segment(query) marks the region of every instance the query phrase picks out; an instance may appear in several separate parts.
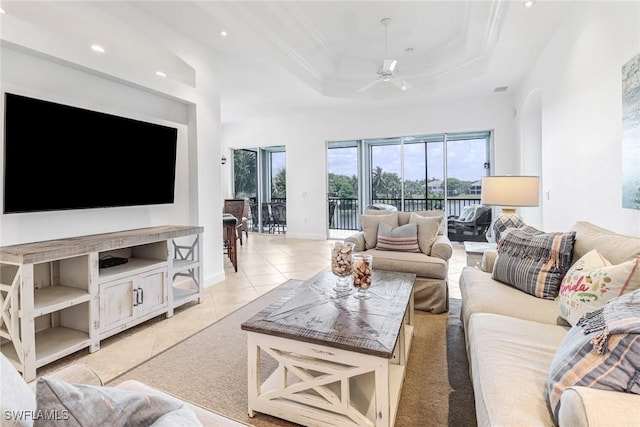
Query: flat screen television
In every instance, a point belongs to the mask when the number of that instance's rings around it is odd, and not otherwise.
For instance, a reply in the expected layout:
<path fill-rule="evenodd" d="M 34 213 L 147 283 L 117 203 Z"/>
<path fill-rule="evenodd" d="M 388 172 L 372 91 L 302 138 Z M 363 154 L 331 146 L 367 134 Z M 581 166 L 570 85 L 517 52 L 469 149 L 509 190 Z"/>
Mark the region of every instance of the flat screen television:
<path fill-rule="evenodd" d="M 5 93 L 3 210 L 5 214 L 61 210 L 165 204 L 174 203 L 177 138 L 177 128 L 170 127 L 9 93 Z"/>

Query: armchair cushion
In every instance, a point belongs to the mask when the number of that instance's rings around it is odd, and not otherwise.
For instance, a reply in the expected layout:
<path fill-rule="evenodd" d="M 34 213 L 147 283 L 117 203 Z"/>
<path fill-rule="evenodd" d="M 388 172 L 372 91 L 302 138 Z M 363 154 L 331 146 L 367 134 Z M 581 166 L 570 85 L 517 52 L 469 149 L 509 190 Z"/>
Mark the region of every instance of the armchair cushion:
<path fill-rule="evenodd" d="M 389 225 L 381 221 L 378 225 L 378 229 L 376 249 L 383 250 L 406 252 L 421 252 L 418 243 L 418 226 L 415 224 L 407 224 L 393 228 Z"/>
<path fill-rule="evenodd" d="M 393 212 L 392 214 L 386 215 L 361 215 L 361 222 L 364 234 L 365 246 L 366 251 L 367 250 L 376 248 L 377 243 L 378 225 L 381 221 L 393 227 L 399 226 L 397 212 Z"/>
<path fill-rule="evenodd" d="M 432 246 L 436 239 L 443 217 L 439 216 L 431 216 L 429 217 L 421 216 L 414 212 L 412 212 L 409 220 L 409 224 L 417 224 L 417 237 L 420 251 L 426 255 L 431 255 Z"/>

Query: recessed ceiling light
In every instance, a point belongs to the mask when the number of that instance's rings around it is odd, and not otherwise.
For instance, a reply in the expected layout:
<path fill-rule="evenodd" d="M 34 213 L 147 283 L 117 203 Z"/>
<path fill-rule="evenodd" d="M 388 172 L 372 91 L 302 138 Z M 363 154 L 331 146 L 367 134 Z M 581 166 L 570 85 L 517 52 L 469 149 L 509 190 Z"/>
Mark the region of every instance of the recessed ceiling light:
<path fill-rule="evenodd" d="M 95 44 L 91 46 L 91 49 L 96 52 L 101 53 L 105 53 L 105 49 L 102 46 Z"/>
<path fill-rule="evenodd" d="M 166 73 L 163 73 L 165 72 L 158 70 L 160 71 L 156 71 L 156 75 L 157 75 L 161 77 L 167 77 Z"/>
<path fill-rule="evenodd" d="M 0 14 L 6 14 L 6 11 L 2 8 L 0 8 Z"/>
<path fill-rule="evenodd" d="M 524 6 L 528 8 L 533 6 L 534 4 L 534 0 L 526 0 L 523 4 Z"/>
<path fill-rule="evenodd" d="M 219 33 L 221 37 L 226 37 L 228 36 L 228 32 L 225 30 L 221 30 Z"/>

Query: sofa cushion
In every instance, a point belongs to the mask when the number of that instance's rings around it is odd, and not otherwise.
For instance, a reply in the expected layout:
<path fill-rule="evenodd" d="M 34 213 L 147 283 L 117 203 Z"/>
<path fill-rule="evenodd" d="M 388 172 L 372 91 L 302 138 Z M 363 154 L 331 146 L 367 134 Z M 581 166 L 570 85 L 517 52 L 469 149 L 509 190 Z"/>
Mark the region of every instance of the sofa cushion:
<path fill-rule="evenodd" d="M 36 410 L 36 399 L 35 394 L 27 384 L 13 365 L 4 354 L 0 353 L 0 372 L 1 376 L 0 387 L 0 417 L 2 426 L 28 426 L 32 425 L 32 418 L 26 415 Z"/>
<path fill-rule="evenodd" d="M 588 252 L 593 249 L 597 249 L 607 260 L 613 264 L 619 264 L 632 259 L 640 259 L 640 238 L 636 237 L 619 234 L 597 226 L 587 222 L 578 222 L 570 229 L 576 232 L 576 240 L 574 246 L 574 260 L 578 260 Z M 629 289 L 640 289 L 640 269 L 636 269 L 636 271 L 629 281 Z"/>
<path fill-rule="evenodd" d="M 575 325 L 582 316 L 605 305 L 608 301 L 634 289 L 629 289 L 629 280 L 638 268 L 638 260 L 631 260 L 621 264 L 613 265 L 594 248 L 573 264 L 563 279 L 559 293 L 559 308 L 560 316 L 568 321 L 571 325 Z"/>
<path fill-rule="evenodd" d="M 378 225 L 378 229 L 376 249 L 380 250 L 384 250 L 416 253 L 421 251 L 418 244 L 418 226 L 415 224 L 408 224 L 396 227 L 393 227 L 381 221 Z"/>
<path fill-rule="evenodd" d="M 421 216 L 414 212 L 412 212 L 409 219 L 409 224 L 417 224 L 417 234 L 420 251 L 426 255 L 431 255 L 432 246 L 438 235 L 438 231 L 442 222 L 442 217 L 436 216 Z"/>
<path fill-rule="evenodd" d="M 553 426 L 554 421 L 549 409 L 545 391 L 549 366 L 557 348 L 567 332 L 565 328 L 496 314 L 476 313 L 470 317 L 467 335 L 470 343 L 469 354 L 470 368 L 474 391 L 478 426 Z"/>
<path fill-rule="evenodd" d="M 629 423 L 635 421 L 637 426 L 640 419 L 640 395 L 602 390 L 586 387 L 576 386 L 565 389 L 562 394 L 558 419 L 558 424 L 562 426 L 581 427 L 634 425 Z"/>
<path fill-rule="evenodd" d="M 397 212 L 393 212 L 386 215 L 380 215 L 376 214 L 370 215 L 361 215 L 360 219 L 363 229 L 365 244 L 365 249 L 372 249 L 376 247 L 377 243 L 378 225 L 381 221 L 393 227 L 398 227 L 398 219 Z M 387 211 L 378 211 L 382 213 Z"/>
<path fill-rule="evenodd" d="M 158 395 L 127 391 L 112 387 L 75 384 L 71 384 L 61 380 L 48 377 L 42 377 L 37 380 L 36 391 L 37 412 L 58 414 L 63 419 L 66 426 L 113 425 L 146 425 L 159 427 L 181 425 L 189 425 L 196 426 L 201 425 L 193 412 L 185 403 L 168 399 Z"/>
<path fill-rule="evenodd" d="M 493 267 L 492 278 L 513 286 L 522 291 L 539 298 L 552 299 L 556 297 L 562 280 L 571 264 L 575 232 L 535 233 L 515 228 L 509 228 L 500 235 L 502 236 L 497 247 L 498 257 Z"/>
<path fill-rule="evenodd" d="M 515 288 L 501 282 L 492 279 L 490 274 L 472 267 L 464 267 L 459 280 L 459 285 L 462 299 L 461 314 L 463 325 L 466 329 L 470 316 L 474 313 L 493 313 L 549 324 L 559 324 L 569 326 L 563 319 L 559 318 L 557 301 L 536 298 Z"/>
<path fill-rule="evenodd" d="M 561 395 L 566 388 L 573 386 L 586 386 L 604 390 L 640 394 L 640 376 L 637 371 L 640 364 L 640 291 L 635 291 L 609 301 L 605 306 L 585 316 L 573 327 L 562 341 L 550 365 L 547 387 L 549 402 L 555 417 L 558 417 Z"/>
<path fill-rule="evenodd" d="M 372 255 L 374 259 L 373 264 L 375 270 L 383 270 L 416 274 L 418 276 L 436 279 L 446 279 L 447 275 L 448 266 L 446 261 L 440 258 L 428 256 L 422 253 L 411 253 L 388 251 L 384 251 L 374 249 L 363 252 Z"/>

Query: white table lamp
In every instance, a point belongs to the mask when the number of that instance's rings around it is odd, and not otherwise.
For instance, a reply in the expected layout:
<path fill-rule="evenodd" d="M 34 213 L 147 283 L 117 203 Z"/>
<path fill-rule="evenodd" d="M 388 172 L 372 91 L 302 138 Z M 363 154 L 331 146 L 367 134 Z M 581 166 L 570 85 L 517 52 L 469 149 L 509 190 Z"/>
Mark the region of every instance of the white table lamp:
<path fill-rule="evenodd" d="M 539 184 L 540 178 L 536 176 L 488 176 L 482 178 L 481 204 L 486 205 L 502 206 L 502 212 L 493 222 L 487 235 L 487 240 L 498 242 L 500 238 L 500 234 L 508 227 L 519 227 L 525 223 L 522 220 L 516 212 L 516 207 L 534 207 L 539 205 Z"/>

